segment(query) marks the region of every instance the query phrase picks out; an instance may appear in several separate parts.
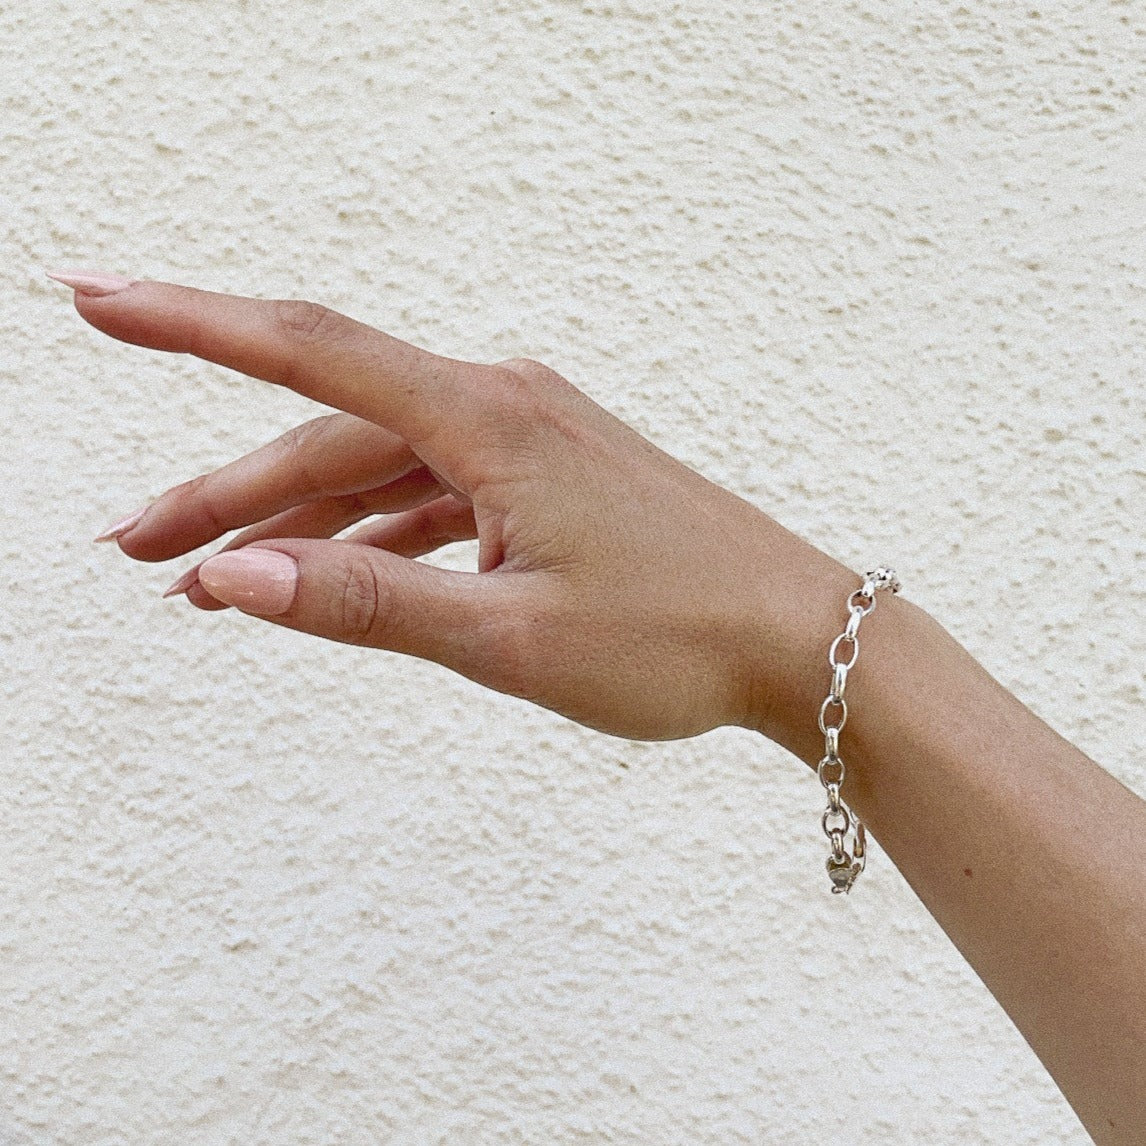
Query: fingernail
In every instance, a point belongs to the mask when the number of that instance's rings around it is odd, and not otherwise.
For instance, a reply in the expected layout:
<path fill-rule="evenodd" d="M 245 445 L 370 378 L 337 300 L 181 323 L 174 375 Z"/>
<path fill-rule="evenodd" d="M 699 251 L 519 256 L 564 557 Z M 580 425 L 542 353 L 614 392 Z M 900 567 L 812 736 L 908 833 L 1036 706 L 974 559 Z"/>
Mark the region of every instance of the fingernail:
<path fill-rule="evenodd" d="M 132 285 L 136 281 L 119 275 L 104 272 L 86 271 L 47 271 L 48 277 L 70 287 L 80 294 L 92 297 L 100 297 L 115 294 Z"/>
<path fill-rule="evenodd" d="M 140 521 L 149 507 L 144 507 L 114 524 L 94 538 L 95 543 L 101 543 L 115 541 L 124 535 Z"/>
<path fill-rule="evenodd" d="M 293 604 L 298 582 L 298 564 L 292 557 L 278 551 L 260 548 L 245 548 L 210 557 L 199 566 L 198 577 L 201 585 L 217 600 L 254 614 L 272 616 L 284 613 Z"/>
<path fill-rule="evenodd" d="M 181 575 L 162 595 L 164 599 L 185 593 L 199 581 L 198 574 L 199 566 L 195 566 Z"/>

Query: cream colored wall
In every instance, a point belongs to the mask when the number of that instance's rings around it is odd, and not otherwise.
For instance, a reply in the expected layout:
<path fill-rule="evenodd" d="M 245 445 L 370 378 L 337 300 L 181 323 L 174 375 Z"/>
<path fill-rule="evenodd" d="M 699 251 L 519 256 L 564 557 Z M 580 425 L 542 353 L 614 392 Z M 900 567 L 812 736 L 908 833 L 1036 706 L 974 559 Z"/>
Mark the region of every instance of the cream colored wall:
<path fill-rule="evenodd" d="M 158 595 L 182 567 L 135 567 L 90 536 L 168 485 L 234 457 L 310 413 L 299 399 L 206 366 L 114 345 L 82 325 L 40 268 L 79 265 L 253 294 L 312 297 L 437 351 L 478 359 L 542 357 L 661 444 L 858 569 L 879 559 L 1028 704 L 1139 792 L 1146 792 L 1142 739 L 1145 588 L 1142 347 L 1146 331 L 1146 17 L 1137 3 L 1024 4 L 529 2 L 517 3 L 9 0 L 0 14 L 0 231 L 7 286 L 0 301 L 3 384 L 3 782 L 0 786 L 0 1144 L 339 1143 L 1084 1143 L 1086 1135 L 1026 1045 L 878 849 L 853 897 L 827 895 L 815 778 L 781 751 L 738 730 L 665 746 L 609 740 L 417 662 L 313 641 L 237 615 L 202 615 Z"/>

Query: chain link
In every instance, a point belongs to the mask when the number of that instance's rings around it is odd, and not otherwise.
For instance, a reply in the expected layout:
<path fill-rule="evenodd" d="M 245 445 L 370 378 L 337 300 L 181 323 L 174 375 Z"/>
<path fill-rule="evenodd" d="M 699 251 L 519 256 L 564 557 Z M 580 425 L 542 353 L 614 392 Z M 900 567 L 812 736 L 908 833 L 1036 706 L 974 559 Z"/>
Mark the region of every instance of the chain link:
<path fill-rule="evenodd" d="M 847 721 L 848 707 L 844 696 L 849 672 L 854 668 L 859 656 L 858 634 L 862 620 L 876 608 L 875 593 L 881 590 L 900 591 L 901 584 L 893 569 L 881 567 L 866 573 L 862 587 L 849 594 L 847 605 L 849 616 L 844 632 L 835 638 L 829 650 L 828 661 L 833 673 L 830 690 L 819 711 L 818 726 L 825 738 L 825 753 L 817 768 L 817 775 L 827 794 L 828 805 L 821 819 L 821 826 L 831 845 L 831 852 L 826 865 L 834 894 L 848 893 L 866 864 L 866 837 L 864 825 L 841 798 L 840 792 L 846 773 L 844 762 L 839 754 L 839 736 Z M 841 644 L 850 645 L 850 657 L 845 660 L 836 658 Z M 838 708 L 839 714 L 835 724 L 828 724 L 828 710 Z M 848 833 L 853 835 L 852 850 L 847 850 Z"/>

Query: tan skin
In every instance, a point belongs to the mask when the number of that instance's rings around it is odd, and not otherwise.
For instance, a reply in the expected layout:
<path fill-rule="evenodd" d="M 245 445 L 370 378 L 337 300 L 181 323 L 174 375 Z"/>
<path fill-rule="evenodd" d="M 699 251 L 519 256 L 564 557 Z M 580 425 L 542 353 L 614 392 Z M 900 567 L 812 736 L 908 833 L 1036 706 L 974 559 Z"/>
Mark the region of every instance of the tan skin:
<path fill-rule="evenodd" d="M 238 528 L 227 549 L 249 547 L 280 555 L 272 587 L 267 570 L 208 559 L 185 594 L 200 609 L 239 604 L 247 613 L 318 636 L 428 657 L 493 688 L 529 699 L 594 728 L 629 738 L 673 739 L 731 723 L 763 732 L 814 767 L 823 747 L 814 719 L 828 684 L 824 653 L 846 618 L 843 603 L 860 578 L 753 507 L 664 454 L 545 367 L 525 360 L 486 366 L 439 358 L 312 304 L 257 301 L 143 281 L 97 296 L 77 290 L 76 305 L 86 321 L 113 337 L 152 348 L 189 353 L 281 385 L 337 410 L 228 466 L 168 491 L 116 539 L 127 556 L 169 561 Z M 848 684 L 846 796 L 915 891 L 1027 1038 L 1097 1143 L 1124 1146 L 1146 1142 L 1146 903 L 1139 877 L 1146 869 L 1146 803 L 1049 728 L 992 678 L 930 617 L 903 599 L 883 596 L 861 632 L 862 654 Z M 411 559 L 469 537 L 479 539 L 479 571 L 450 573 Z M 347 538 L 329 538 L 370 518 Z"/>

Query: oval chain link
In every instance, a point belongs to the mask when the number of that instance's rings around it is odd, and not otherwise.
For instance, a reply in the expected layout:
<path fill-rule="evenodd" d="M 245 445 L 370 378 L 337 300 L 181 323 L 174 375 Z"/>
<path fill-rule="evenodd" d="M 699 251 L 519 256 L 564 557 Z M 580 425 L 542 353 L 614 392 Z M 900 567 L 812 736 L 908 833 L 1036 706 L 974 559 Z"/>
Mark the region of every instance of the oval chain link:
<path fill-rule="evenodd" d="M 900 591 L 901 584 L 893 569 L 882 567 L 866 573 L 862 587 L 852 592 L 847 601 L 849 616 L 844 632 L 835 638 L 829 650 L 828 662 L 833 674 L 829 692 L 819 709 L 818 726 L 825 738 L 825 752 L 817 768 L 817 775 L 827 794 L 828 805 L 821 819 L 821 826 L 831 845 L 831 852 L 826 865 L 834 894 L 848 893 L 866 864 L 866 832 L 862 822 L 841 798 L 840 792 L 846 773 L 844 762 L 839 754 L 839 736 L 847 721 L 848 707 L 844 696 L 849 672 L 854 668 L 859 656 L 858 632 L 863 619 L 875 610 L 875 594 L 881 590 Z M 851 645 L 851 657 L 845 661 L 836 658 L 841 643 Z M 838 723 L 827 724 L 828 710 L 839 708 Z M 849 833 L 853 838 L 851 850 L 847 846 Z"/>

